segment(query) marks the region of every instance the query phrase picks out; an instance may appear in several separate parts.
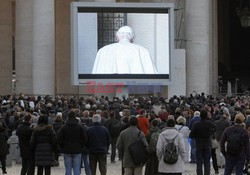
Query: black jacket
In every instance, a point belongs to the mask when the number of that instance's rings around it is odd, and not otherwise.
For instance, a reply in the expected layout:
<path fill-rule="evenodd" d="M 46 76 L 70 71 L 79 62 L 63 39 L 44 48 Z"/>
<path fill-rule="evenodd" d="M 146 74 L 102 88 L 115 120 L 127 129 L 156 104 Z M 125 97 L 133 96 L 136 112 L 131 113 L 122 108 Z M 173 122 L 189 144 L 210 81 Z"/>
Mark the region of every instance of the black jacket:
<path fill-rule="evenodd" d="M 96 122 L 94 123 L 93 123 L 92 127 L 89 128 L 87 132 L 88 134 L 88 149 L 90 154 L 100 154 L 105 155 L 107 154 L 110 143 L 110 136 L 108 130 L 103 126 L 100 123 Z"/>
<path fill-rule="evenodd" d="M 51 125 L 47 125 L 39 124 L 34 129 L 33 133 L 31 137 L 30 144 L 32 150 L 35 150 L 35 165 L 38 166 L 53 166 L 54 164 L 54 153 L 56 150 L 56 138 L 55 134 Z"/>
<path fill-rule="evenodd" d="M 5 128 L 0 127 L 0 156 L 4 156 L 10 153 L 9 152 L 9 151 L 7 143 L 8 138 L 8 134 Z"/>
<path fill-rule="evenodd" d="M 223 133 L 226 128 L 230 126 L 230 122 L 225 118 L 222 116 L 219 120 L 215 121 L 216 125 L 216 140 L 220 141 Z"/>
<path fill-rule="evenodd" d="M 75 118 L 69 118 L 66 123 L 61 129 L 58 134 L 58 143 L 63 153 L 70 154 L 77 154 L 82 153 L 84 146 L 86 146 L 87 140 L 87 134 L 85 129 L 80 125 L 78 120 Z"/>
<path fill-rule="evenodd" d="M 221 151 L 223 155 L 227 157 L 227 156 L 231 157 L 230 155 L 226 153 L 226 143 L 230 135 L 233 131 L 237 131 L 241 132 L 241 139 L 240 137 L 241 143 L 241 148 L 238 149 L 241 149 L 241 156 L 246 157 L 247 161 L 247 163 L 250 159 L 250 154 L 249 141 L 249 137 L 247 132 L 241 125 L 237 124 L 234 125 L 225 129 L 221 138 L 220 147 L 221 145 Z"/>
<path fill-rule="evenodd" d="M 115 119 L 108 119 L 105 123 L 104 125 L 108 130 L 112 139 L 118 138 L 119 134 L 120 134 L 120 130 L 121 126 L 119 123 L 119 121 Z M 111 127 L 115 127 L 115 126 L 119 128 L 118 129 L 114 129 Z"/>
<path fill-rule="evenodd" d="M 30 139 L 32 135 L 33 129 L 29 126 L 32 125 L 28 122 L 23 122 L 22 124 L 18 126 L 16 133 L 16 134 L 18 137 L 19 141 L 20 153 L 22 158 L 25 159 L 32 159 L 34 156 L 34 152 L 31 151 L 30 143 Z"/>
<path fill-rule="evenodd" d="M 194 123 L 193 127 L 192 128 L 189 136 L 190 138 L 194 138 L 196 143 L 196 147 L 199 148 L 210 148 L 211 146 L 211 141 L 210 139 L 212 131 L 216 129 L 216 125 L 212 122 L 208 120 L 202 120 L 199 122 Z"/>
<path fill-rule="evenodd" d="M 63 122 L 59 121 L 55 121 L 52 125 L 55 133 L 57 135 L 59 131 L 63 126 Z"/>

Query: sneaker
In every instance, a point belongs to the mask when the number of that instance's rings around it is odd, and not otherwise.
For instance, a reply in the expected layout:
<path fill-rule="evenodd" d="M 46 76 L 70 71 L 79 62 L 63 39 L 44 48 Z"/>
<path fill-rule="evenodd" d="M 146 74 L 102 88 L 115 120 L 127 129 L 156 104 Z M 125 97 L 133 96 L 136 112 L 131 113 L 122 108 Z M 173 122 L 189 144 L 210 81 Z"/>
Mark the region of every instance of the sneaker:
<path fill-rule="evenodd" d="M 219 174 L 219 173 L 218 169 L 216 172 L 215 170 L 215 174 Z"/>
<path fill-rule="evenodd" d="M 115 161 L 111 161 L 111 163 L 117 163 Z"/>
<path fill-rule="evenodd" d="M 3 174 L 7 174 L 7 172 L 5 171 L 3 171 Z"/>

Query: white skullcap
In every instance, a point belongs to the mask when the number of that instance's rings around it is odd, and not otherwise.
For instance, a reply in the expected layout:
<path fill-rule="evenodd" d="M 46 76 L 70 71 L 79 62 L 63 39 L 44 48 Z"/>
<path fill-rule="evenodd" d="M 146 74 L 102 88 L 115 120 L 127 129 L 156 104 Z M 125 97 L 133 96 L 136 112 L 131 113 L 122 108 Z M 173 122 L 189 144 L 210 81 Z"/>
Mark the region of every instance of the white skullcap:
<path fill-rule="evenodd" d="M 134 33 L 131 27 L 127 26 L 124 26 L 122 27 L 118 30 L 116 34 L 119 40 L 126 39 L 130 41 L 134 38 Z"/>
<path fill-rule="evenodd" d="M 195 111 L 194 114 L 194 116 L 200 116 L 200 112 L 199 111 Z"/>

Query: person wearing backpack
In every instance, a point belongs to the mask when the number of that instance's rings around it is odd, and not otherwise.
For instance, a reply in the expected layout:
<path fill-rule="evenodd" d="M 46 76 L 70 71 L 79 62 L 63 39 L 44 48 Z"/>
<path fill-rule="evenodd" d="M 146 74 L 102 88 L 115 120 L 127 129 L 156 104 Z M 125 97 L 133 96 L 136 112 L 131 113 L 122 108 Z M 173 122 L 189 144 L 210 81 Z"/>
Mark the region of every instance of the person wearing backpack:
<path fill-rule="evenodd" d="M 243 121 L 244 122 L 245 118 L 243 114 L 242 113 L 238 113 L 235 117 L 235 123 L 233 126 L 229 127 L 223 132 L 221 140 L 221 151 L 224 156 L 226 161 L 225 166 L 225 170 L 224 175 L 228 175 L 232 174 L 234 167 L 236 167 L 236 175 L 242 175 L 244 167 L 245 162 L 249 162 L 250 155 L 249 144 L 249 137 L 247 132 L 242 126 Z"/>
<path fill-rule="evenodd" d="M 216 128 L 216 125 L 210 121 L 208 119 L 208 113 L 206 110 L 202 110 L 200 113 L 200 115 L 201 121 L 194 123 L 189 136 L 190 138 L 195 139 L 196 147 L 196 164 L 197 166 L 196 171 L 197 175 L 203 175 L 202 165 L 204 161 L 204 175 L 210 175 L 210 168 L 211 148 L 211 141 L 210 137 L 211 137 L 212 130 Z"/>
<path fill-rule="evenodd" d="M 123 157 L 122 164 L 125 170 L 125 175 L 142 175 L 143 165 L 144 164 L 139 165 L 135 165 L 135 164 L 129 150 L 129 146 L 135 142 L 135 141 L 140 140 L 143 142 L 145 147 L 149 146 L 148 145 L 145 137 L 143 133 L 138 128 L 138 121 L 137 117 L 131 116 L 129 120 L 129 122 L 130 126 L 126 129 L 122 131 L 118 138 L 118 140 L 116 146 L 119 152 L 122 153 Z"/>
<path fill-rule="evenodd" d="M 160 135 L 161 129 L 157 126 L 159 126 L 159 121 L 158 119 L 154 119 L 153 121 L 152 119 L 151 125 L 152 125 L 150 129 L 149 133 L 146 138 L 149 144 L 148 151 L 149 149 L 149 159 L 146 165 L 145 174 L 146 175 L 157 175 L 158 173 L 158 167 L 159 163 L 158 158 L 156 154 L 156 147 L 159 135 Z"/>
<path fill-rule="evenodd" d="M 167 126 L 165 129 L 159 136 L 156 148 L 156 152 L 159 162 L 159 164 L 158 171 L 160 175 L 180 175 L 185 171 L 185 167 L 183 159 L 184 159 L 185 155 L 185 146 L 183 137 L 175 127 L 175 120 L 173 119 L 168 119 L 167 122 Z"/>

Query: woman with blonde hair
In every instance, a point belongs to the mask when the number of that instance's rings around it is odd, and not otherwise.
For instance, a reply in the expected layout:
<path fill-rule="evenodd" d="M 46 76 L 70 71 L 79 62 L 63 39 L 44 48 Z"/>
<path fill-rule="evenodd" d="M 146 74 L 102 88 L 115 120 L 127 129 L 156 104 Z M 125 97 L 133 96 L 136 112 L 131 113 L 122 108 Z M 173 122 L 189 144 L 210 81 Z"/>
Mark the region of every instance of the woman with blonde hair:
<path fill-rule="evenodd" d="M 186 123 L 186 119 L 182 116 L 179 116 L 177 119 L 177 125 L 175 126 L 176 128 L 179 132 L 180 133 L 183 135 L 185 147 L 186 152 L 185 153 L 184 159 L 183 159 L 185 163 L 188 162 L 189 162 L 189 145 L 188 141 L 189 133 L 189 129 L 186 125 L 185 127 Z"/>

